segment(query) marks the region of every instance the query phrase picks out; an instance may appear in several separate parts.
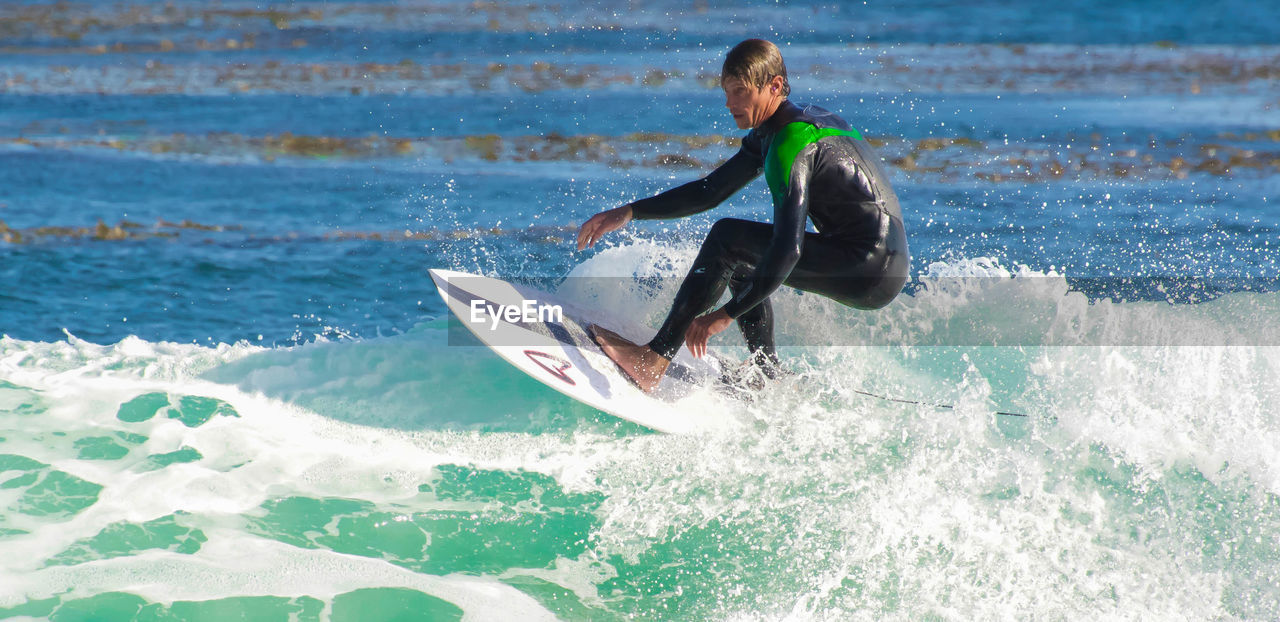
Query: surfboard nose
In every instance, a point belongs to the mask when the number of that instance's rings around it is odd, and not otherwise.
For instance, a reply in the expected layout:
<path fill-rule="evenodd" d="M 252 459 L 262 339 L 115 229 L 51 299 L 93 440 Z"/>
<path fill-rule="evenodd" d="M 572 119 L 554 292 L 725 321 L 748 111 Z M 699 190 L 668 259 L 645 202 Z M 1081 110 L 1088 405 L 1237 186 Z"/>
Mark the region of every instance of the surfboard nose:
<path fill-rule="evenodd" d="M 435 268 L 431 268 L 428 270 L 431 278 L 438 289 L 443 289 L 447 284 L 448 278 L 447 271 Z"/>

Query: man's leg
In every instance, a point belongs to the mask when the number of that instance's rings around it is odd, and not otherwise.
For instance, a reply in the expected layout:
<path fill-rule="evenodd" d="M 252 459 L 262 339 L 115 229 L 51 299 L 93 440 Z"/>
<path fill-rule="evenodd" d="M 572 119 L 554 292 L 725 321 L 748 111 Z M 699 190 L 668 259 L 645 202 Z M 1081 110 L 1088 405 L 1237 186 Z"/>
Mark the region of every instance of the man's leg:
<path fill-rule="evenodd" d="M 864 240 L 848 241 L 807 234 L 800 258 L 785 282 L 788 286 L 829 297 L 855 308 L 879 308 L 897 295 L 906 279 L 908 255 L 901 226 L 885 218 L 885 239 L 878 242 Z M 728 286 L 736 293 L 747 286 L 772 239 L 774 228 L 771 224 L 729 218 L 716 221 L 678 292 L 664 324 L 648 345 L 668 360 L 677 353 L 694 318 L 712 308 Z M 738 318 L 739 327 L 756 363 L 765 366 L 778 364 L 773 335 L 773 312 L 767 298 Z"/>
<path fill-rule="evenodd" d="M 656 388 L 670 362 L 684 342 L 685 335 L 694 318 L 706 311 L 720 299 L 733 273 L 745 270 L 748 275 L 768 244 L 773 229 L 771 225 L 735 219 L 724 219 L 714 224 L 680 288 L 662 328 L 648 344 L 635 344 L 610 331 L 594 325 L 590 327 L 592 336 L 602 349 L 628 376 L 638 387 L 647 392 Z M 771 331 L 771 315 L 762 316 L 758 313 L 750 319 L 752 335 L 760 334 L 765 326 Z"/>
<path fill-rule="evenodd" d="M 767 298 L 737 318 L 737 324 L 751 355 L 750 361 L 762 369 L 769 377 L 773 377 L 780 363 L 776 351 L 774 339 L 774 319 L 770 299 Z M 751 276 L 751 271 L 739 270 L 730 281 L 730 290 L 736 295 L 748 285 L 747 279 Z"/>
<path fill-rule="evenodd" d="M 712 227 L 678 293 L 664 324 L 647 346 L 635 344 L 615 335 L 600 333 L 595 337 L 607 354 L 646 391 L 656 387 L 670 360 L 684 343 L 684 337 L 694 318 L 708 310 L 718 301 L 734 276 L 744 281 L 752 274 L 771 241 L 773 225 L 737 219 L 721 219 Z M 899 223 L 886 221 L 884 239 L 876 241 L 833 239 L 807 233 L 800 258 L 784 284 L 828 297 L 855 308 L 872 309 L 884 306 L 898 294 L 906 280 L 908 257 L 905 236 Z M 772 311 L 766 300 L 739 318 L 739 325 L 754 355 L 759 351 L 768 362 L 777 362 L 773 340 Z"/>
<path fill-rule="evenodd" d="M 713 225 L 675 297 L 672 308 L 663 324 L 648 346 L 668 360 L 674 357 L 684 342 L 685 334 L 695 318 L 708 310 L 719 301 L 732 277 L 737 274 L 750 275 L 756 263 L 768 245 L 773 229 L 772 225 L 737 219 L 721 219 Z M 772 324 L 772 313 L 766 309 L 763 316 L 757 314 L 751 319 L 767 323 L 760 327 L 769 329 L 771 346 Z"/>

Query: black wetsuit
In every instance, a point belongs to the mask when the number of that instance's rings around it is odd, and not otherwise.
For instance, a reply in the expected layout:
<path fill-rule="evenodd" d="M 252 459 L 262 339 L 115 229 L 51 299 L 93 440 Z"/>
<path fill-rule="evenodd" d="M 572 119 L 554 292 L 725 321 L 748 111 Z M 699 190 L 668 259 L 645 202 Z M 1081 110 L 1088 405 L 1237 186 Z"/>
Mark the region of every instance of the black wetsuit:
<path fill-rule="evenodd" d="M 909 254 L 898 201 L 873 150 L 860 135 L 836 115 L 815 106 L 798 106 L 786 100 L 764 124 L 744 136 L 740 151 L 706 177 L 631 204 L 635 219 L 658 219 L 682 217 L 714 208 L 764 171 L 773 198 L 774 224 L 722 218 L 713 225 L 678 293 L 666 320 L 648 346 L 670 360 L 678 351 L 693 319 L 717 302 L 728 284 L 734 296 L 723 309 L 736 320 L 756 361 L 777 363 L 773 334 L 773 319 L 768 297 L 782 284 L 827 296 L 849 306 L 862 309 L 882 308 L 898 295 L 907 279 Z M 811 219 L 818 233 L 806 233 L 806 219 Z"/>

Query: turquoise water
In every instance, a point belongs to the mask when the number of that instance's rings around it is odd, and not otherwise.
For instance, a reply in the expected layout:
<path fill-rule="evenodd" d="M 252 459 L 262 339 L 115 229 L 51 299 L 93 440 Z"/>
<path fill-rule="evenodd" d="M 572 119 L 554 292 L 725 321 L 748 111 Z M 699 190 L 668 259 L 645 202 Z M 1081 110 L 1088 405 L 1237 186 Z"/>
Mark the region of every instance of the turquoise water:
<path fill-rule="evenodd" d="M 892 5 L 611 3 L 585 8 L 561 4 L 316 2 L 276 5 L 180 3 L 16 3 L 0 6 L 0 505 L 0 618 L 69 620 L 964 620 L 979 619 L 1268 620 L 1280 617 L 1280 346 L 1274 198 L 1280 186 L 1280 59 L 1267 3 L 1092 3 L 1033 9 L 988 2 L 957 10 L 924 1 Z M 677 222 L 639 223 L 592 252 L 572 252 L 575 224 L 603 209 L 695 177 L 732 153 L 736 135 L 714 80 L 724 50 L 748 35 L 779 40 L 792 73 L 793 98 L 837 110 L 880 149 L 901 199 L 913 255 L 912 283 L 890 308 L 866 314 L 787 289 L 774 296 L 784 360 L 797 376 L 745 402 L 705 393 L 697 403 L 729 413 L 734 424 L 691 436 L 658 435 L 562 397 L 467 341 L 430 284 L 428 267 L 560 281 L 564 291 L 655 325 L 714 217 L 768 218 L 768 190 L 760 180 L 717 211 Z M 741 339 L 725 333 L 716 350 L 741 357 Z"/>

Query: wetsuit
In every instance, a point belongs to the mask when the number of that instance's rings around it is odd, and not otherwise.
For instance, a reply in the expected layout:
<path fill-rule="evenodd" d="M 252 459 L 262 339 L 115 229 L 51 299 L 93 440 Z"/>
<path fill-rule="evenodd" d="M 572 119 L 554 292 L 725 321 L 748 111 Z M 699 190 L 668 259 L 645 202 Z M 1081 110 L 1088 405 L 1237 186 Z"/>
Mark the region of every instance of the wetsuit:
<path fill-rule="evenodd" d="M 722 218 L 713 225 L 678 293 L 663 325 L 648 346 L 670 360 L 677 352 L 693 319 L 719 301 L 727 284 L 733 295 L 723 310 L 736 319 L 755 361 L 777 364 L 769 297 L 781 284 L 823 295 L 858 309 L 880 309 L 896 297 L 907 280 L 909 255 L 899 204 L 875 153 L 859 133 L 837 116 L 816 106 L 799 106 L 785 100 L 768 120 L 745 136 L 738 152 L 706 177 L 630 204 L 635 219 L 658 219 L 682 217 L 714 208 L 763 172 L 773 197 L 774 224 Z M 817 233 L 806 233 L 806 219 L 812 220 Z"/>

